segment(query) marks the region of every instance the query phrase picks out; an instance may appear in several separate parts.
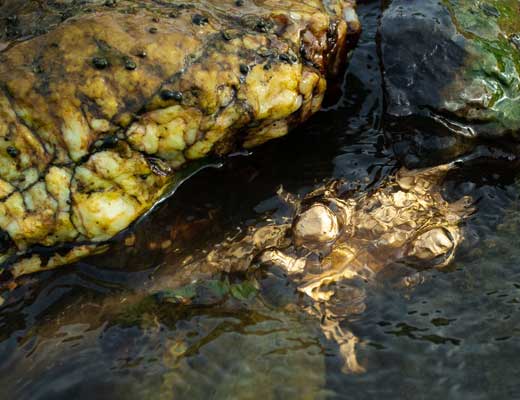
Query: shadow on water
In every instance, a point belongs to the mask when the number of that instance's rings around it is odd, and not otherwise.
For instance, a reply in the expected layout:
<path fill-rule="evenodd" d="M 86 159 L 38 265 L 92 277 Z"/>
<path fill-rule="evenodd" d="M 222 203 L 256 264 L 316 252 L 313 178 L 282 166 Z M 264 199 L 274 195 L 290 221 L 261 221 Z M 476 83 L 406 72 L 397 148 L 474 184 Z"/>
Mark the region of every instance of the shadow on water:
<path fill-rule="evenodd" d="M 197 290 L 195 299 L 186 305 L 149 295 L 146 289 L 157 270 L 164 279 L 181 269 L 183 260 L 191 254 L 199 255 L 239 227 L 254 222 L 260 213 L 281 207 L 274 194 L 280 185 L 292 193 L 303 193 L 332 176 L 365 190 L 396 170 L 397 162 L 385 146 L 382 127 L 383 95 L 376 39 L 377 23 L 380 16 L 379 2 L 369 1 L 358 6 L 365 31 L 350 63 L 345 85 L 346 94 L 339 103 L 325 110 L 287 137 L 262 147 L 249 157 L 231 157 L 220 170 L 206 170 L 194 177 L 110 253 L 70 267 L 28 278 L 0 311 L 0 383 L 2 398 L 31 399 L 136 399 L 211 398 L 216 399 L 357 398 L 434 399 L 440 395 L 458 399 L 511 398 L 518 388 L 516 355 L 520 349 L 520 247 L 517 239 L 520 220 L 520 183 L 504 164 L 475 163 L 452 174 L 446 184 L 446 198 L 454 200 L 468 194 L 476 200 L 479 210 L 465 226 L 467 239 L 455 264 L 446 271 L 418 271 L 396 264 L 362 287 L 356 281 L 343 287 L 346 294 L 336 306 L 348 311 L 343 324 L 359 338 L 358 357 L 367 373 L 344 375 L 337 345 L 324 338 L 318 322 L 298 308 L 295 291 L 286 277 L 273 271 L 251 282 L 240 276 L 223 277 L 211 292 Z M 400 285 L 405 277 L 409 286 Z"/>

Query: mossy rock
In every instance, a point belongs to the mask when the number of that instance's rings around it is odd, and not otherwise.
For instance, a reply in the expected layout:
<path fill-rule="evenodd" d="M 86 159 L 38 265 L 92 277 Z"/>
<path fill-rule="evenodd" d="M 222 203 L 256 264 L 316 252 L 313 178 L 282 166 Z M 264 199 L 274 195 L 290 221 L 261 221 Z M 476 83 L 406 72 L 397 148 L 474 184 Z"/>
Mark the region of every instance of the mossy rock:
<path fill-rule="evenodd" d="M 394 0 L 387 5 L 383 13 L 380 30 L 382 59 L 388 119 L 390 131 L 412 133 L 428 131 L 456 139 L 436 139 L 435 143 L 422 138 L 422 148 L 438 153 L 445 158 L 453 157 L 467 150 L 469 145 L 480 139 L 496 141 L 520 141 L 520 5 L 517 0 L 444 0 L 437 2 L 426 0 Z M 421 143 L 416 143 L 415 148 L 421 147 Z"/>

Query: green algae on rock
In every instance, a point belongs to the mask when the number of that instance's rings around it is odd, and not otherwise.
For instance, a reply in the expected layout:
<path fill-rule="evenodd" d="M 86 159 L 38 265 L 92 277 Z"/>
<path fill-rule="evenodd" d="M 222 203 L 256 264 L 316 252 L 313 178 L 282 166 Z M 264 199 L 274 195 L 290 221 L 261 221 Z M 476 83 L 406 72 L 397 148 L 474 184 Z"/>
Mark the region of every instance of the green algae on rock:
<path fill-rule="evenodd" d="M 476 135 L 493 137 L 511 134 L 516 138 L 520 138 L 520 48 L 518 40 L 520 32 L 520 4 L 515 0 L 490 0 L 486 1 L 444 0 L 459 33 L 464 37 L 467 56 L 465 67 L 443 91 L 446 111 L 451 112 L 458 117 L 475 125 L 473 128 Z"/>
<path fill-rule="evenodd" d="M 514 0 L 445 0 L 438 2 L 419 0 L 412 1 L 394 0 L 385 9 L 380 27 L 382 64 L 384 73 L 389 131 L 397 132 L 395 143 L 399 149 L 400 139 L 416 141 L 397 150 L 411 158 L 410 153 L 419 153 L 419 157 L 434 153 L 446 159 L 455 157 L 473 145 L 476 139 L 520 138 L 520 11 L 518 2 Z M 429 132 L 445 135 L 442 139 L 435 139 L 419 133 L 425 126 Z"/>

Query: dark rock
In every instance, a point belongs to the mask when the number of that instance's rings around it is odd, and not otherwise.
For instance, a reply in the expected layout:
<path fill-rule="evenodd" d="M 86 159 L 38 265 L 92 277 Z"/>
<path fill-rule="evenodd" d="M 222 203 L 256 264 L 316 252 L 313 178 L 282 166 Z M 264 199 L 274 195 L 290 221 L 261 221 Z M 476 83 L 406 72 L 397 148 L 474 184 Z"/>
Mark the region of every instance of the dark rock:
<path fill-rule="evenodd" d="M 520 139 L 520 53 L 514 41 L 520 29 L 519 4 L 514 0 L 491 0 L 479 2 L 468 0 L 445 0 L 437 2 L 426 0 L 392 0 L 385 9 L 380 28 L 381 52 L 386 100 L 386 122 L 395 142 L 400 144 L 405 153 L 416 152 L 419 159 L 428 154 L 437 153 L 435 157 L 451 158 L 467 150 L 478 138 L 495 141 Z M 431 138 L 426 143 L 424 136 L 428 132 L 457 139 L 438 139 L 439 149 Z M 407 141 L 409 145 L 403 147 L 403 141 Z"/>

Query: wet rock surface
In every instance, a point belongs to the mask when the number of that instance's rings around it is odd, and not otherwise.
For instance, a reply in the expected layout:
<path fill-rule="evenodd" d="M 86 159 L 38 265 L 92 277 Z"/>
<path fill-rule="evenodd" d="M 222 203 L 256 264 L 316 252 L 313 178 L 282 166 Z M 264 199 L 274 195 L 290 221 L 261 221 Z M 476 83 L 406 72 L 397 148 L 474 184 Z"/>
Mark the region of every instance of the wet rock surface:
<path fill-rule="evenodd" d="M 119 3 L 115 0 L 47 0 L 43 1 L 35 0 L 20 1 L 16 0 L 4 0 L 0 5 L 0 51 L 18 42 L 27 40 L 48 33 L 69 19 L 82 14 L 105 10 L 114 8 Z M 131 11 L 131 7 L 132 1 L 122 1 L 123 5 L 127 11 Z"/>
<path fill-rule="evenodd" d="M 320 110 L 329 80 L 336 79 L 344 70 L 348 52 L 354 45 L 360 29 L 353 2 L 346 0 L 300 2 L 263 0 L 254 2 L 216 1 L 175 1 L 133 0 L 107 1 L 87 0 L 82 2 L 54 1 L 5 2 L 0 10 L 5 45 L 0 54 L 0 228 L 3 237 L 0 263 L 7 268 L 3 280 L 59 266 L 106 249 L 102 244 L 111 240 L 169 196 L 183 174 L 200 160 L 249 149 L 281 136 Z"/>
<path fill-rule="evenodd" d="M 520 52 L 516 42 L 520 29 L 519 6 L 517 1 L 482 1 L 448 0 L 436 2 L 421 0 L 408 1 L 396 0 L 389 3 L 384 10 L 380 28 L 382 65 L 387 107 L 387 124 L 397 151 L 409 164 L 418 164 L 421 158 L 440 158 L 445 160 L 465 152 L 478 140 L 487 140 L 497 144 L 503 141 L 517 140 L 520 127 Z"/>

